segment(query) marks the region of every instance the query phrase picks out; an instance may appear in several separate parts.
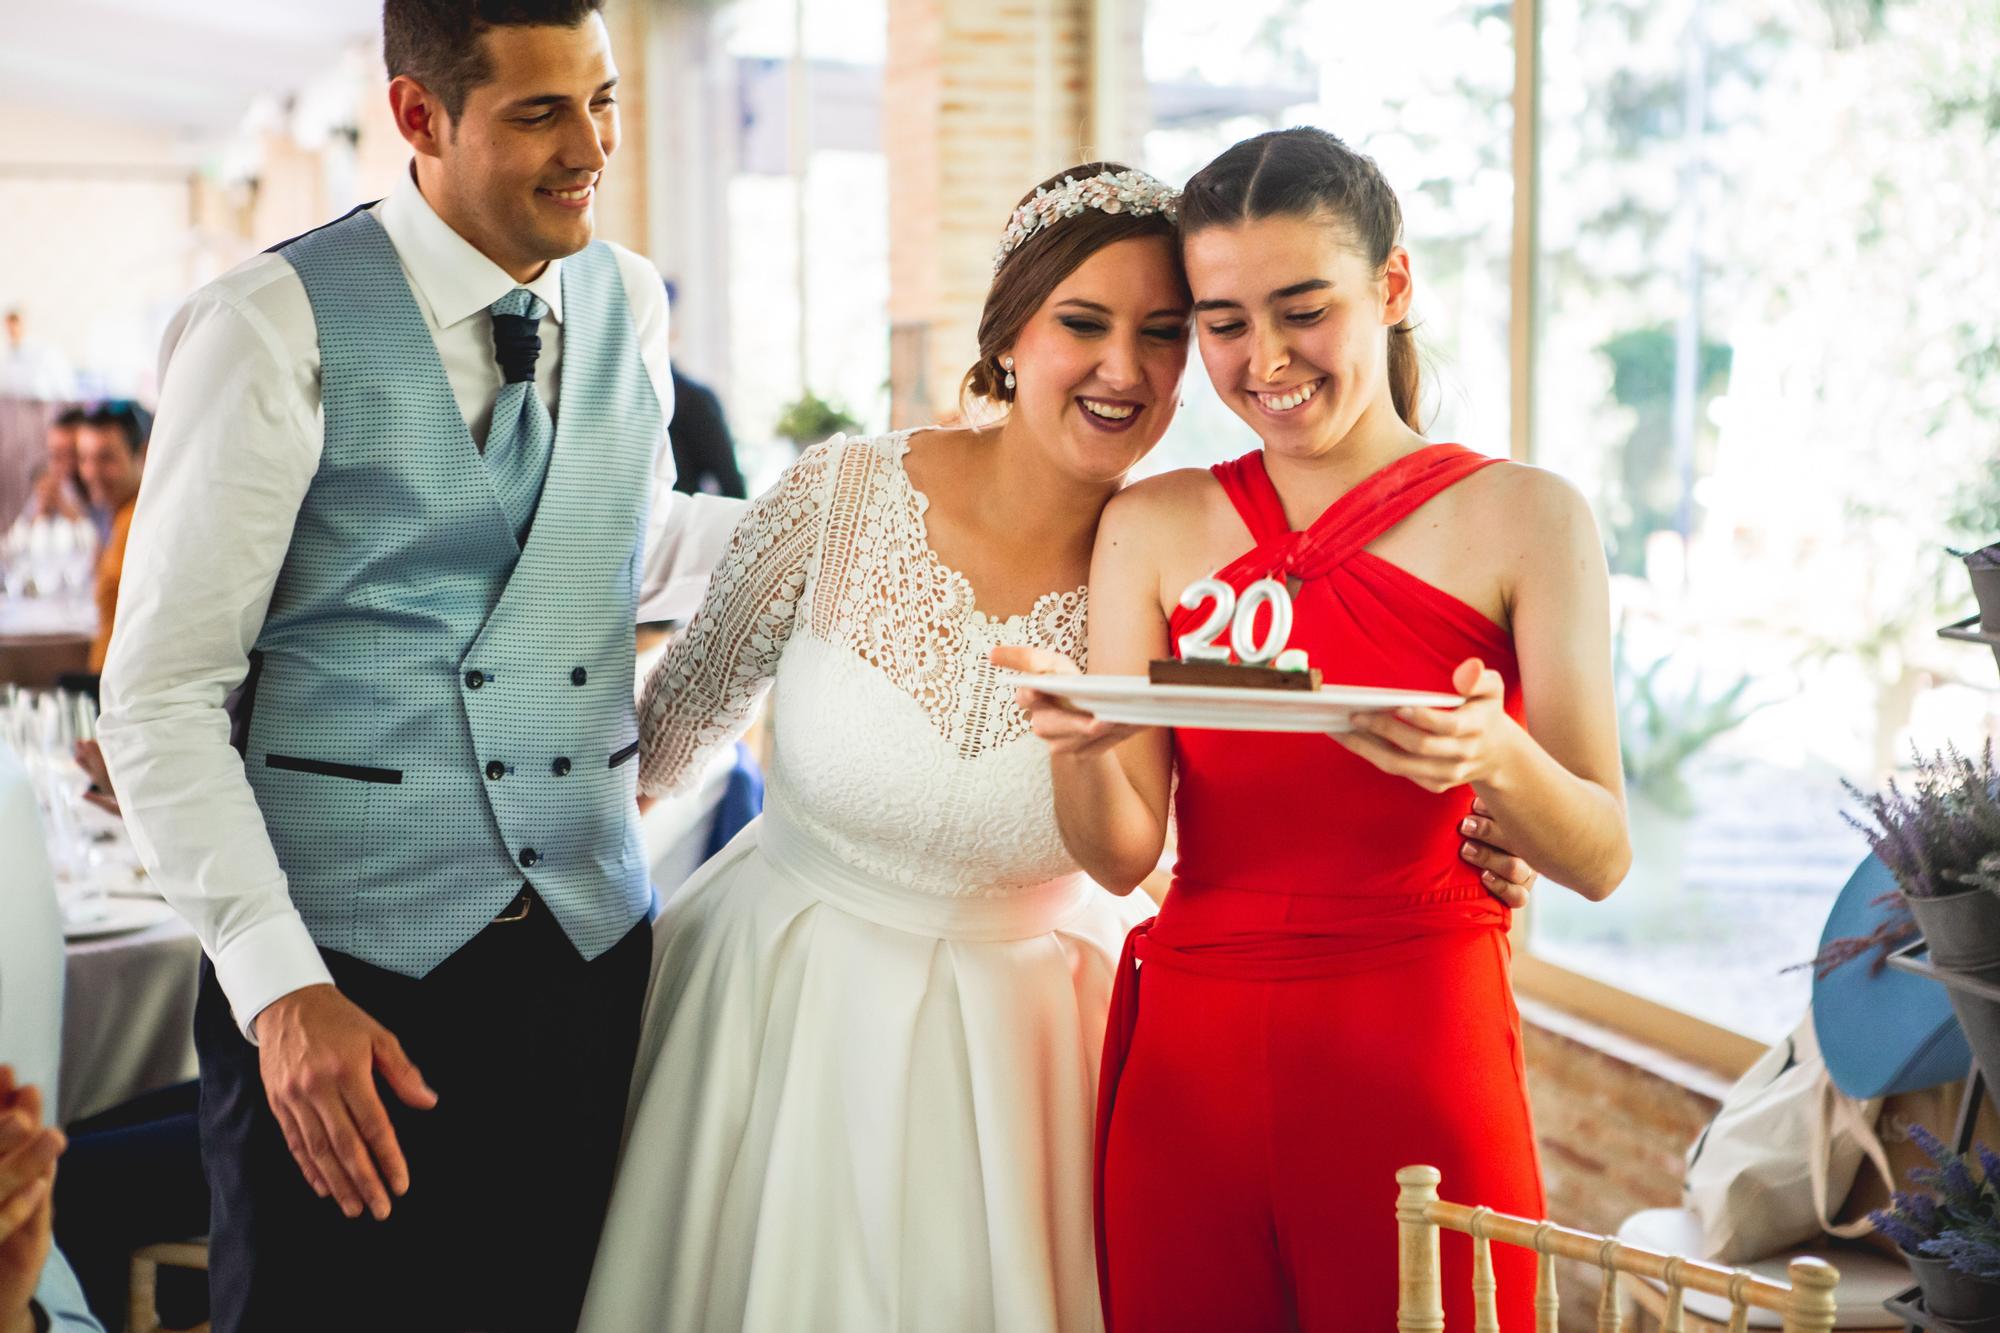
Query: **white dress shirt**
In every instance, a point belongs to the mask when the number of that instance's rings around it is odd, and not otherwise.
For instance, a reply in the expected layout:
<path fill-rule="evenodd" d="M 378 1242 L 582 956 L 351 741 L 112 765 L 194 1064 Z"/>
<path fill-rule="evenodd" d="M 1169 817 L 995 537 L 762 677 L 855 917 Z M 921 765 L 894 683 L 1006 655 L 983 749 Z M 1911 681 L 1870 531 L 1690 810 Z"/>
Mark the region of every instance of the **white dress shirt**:
<path fill-rule="evenodd" d="M 304 286 L 286 259 L 259 256 L 193 294 L 169 324 L 161 355 L 161 401 L 127 553 L 103 689 L 100 739 L 133 840 L 165 896 L 196 930 L 244 1032 L 267 1004 L 295 989 L 332 980 L 297 910 L 229 732 L 224 697 L 245 678 L 301 504 L 318 467 L 323 440 L 316 327 Z M 519 284 L 436 215 L 408 174 L 373 211 L 397 253 L 467 425 L 482 444 L 503 376 L 495 356 L 489 306 Z M 684 618 L 693 610 L 741 510 L 741 502 L 674 493 L 672 455 L 664 428 L 658 443 L 640 619 Z M 614 245 L 643 362 L 668 421 L 673 410 L 663 281 L 645 259 Z M 526 286 L 546 304 L 535 384 L 552 415 L 558 413 L 563 311 L 559 260 Z"/>

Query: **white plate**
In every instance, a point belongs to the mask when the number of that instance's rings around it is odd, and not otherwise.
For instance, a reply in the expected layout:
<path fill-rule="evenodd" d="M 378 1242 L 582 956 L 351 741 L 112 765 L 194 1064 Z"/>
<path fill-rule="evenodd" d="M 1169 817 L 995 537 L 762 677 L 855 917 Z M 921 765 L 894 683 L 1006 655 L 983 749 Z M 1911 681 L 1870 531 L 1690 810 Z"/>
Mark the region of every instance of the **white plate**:
<path fill-rule="evenodd" d="M 1316 691 L 1292 691 L 1250 688 L 1155 684 L 1140 676 L 1014 674 L 1012 683 L 1059 697 L 1107 722 L 1220 730 L 1323 733 L 1348 731 L 1352 713 L 1404 707 L 1456 708 L 1464 702 L 1462 695 L 1326 684 Z"/>
<path fill-rule="evenodd" d="M 94 905 L 90 916 L 80 919 L 71 919 L 65 915 L 64 934 L 66 940 L 80 940 L 129 933 L 150 928 L 170 919 L 176 914 L 166 902 L 155 899 L 127 898 L 102 898 Z"/>

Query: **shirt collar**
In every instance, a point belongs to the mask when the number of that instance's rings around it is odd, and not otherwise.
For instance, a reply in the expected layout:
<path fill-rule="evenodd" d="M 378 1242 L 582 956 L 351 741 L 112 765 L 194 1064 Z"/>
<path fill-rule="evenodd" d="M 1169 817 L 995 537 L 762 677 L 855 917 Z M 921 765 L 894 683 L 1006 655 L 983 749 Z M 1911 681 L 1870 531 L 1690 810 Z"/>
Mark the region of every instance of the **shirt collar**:
<path fill-rule="evenodd" d="M 561 259 L 550 261 L 536 280 L 522 285 L 440 218 L 418 189 L 413 170 L 401 174 L 391 194 L 384 200 L 378 218 L 440 330 L 485 310 L 515 287 L 523 286 L 542 300 L 558 323 L 562 320 Z"/>

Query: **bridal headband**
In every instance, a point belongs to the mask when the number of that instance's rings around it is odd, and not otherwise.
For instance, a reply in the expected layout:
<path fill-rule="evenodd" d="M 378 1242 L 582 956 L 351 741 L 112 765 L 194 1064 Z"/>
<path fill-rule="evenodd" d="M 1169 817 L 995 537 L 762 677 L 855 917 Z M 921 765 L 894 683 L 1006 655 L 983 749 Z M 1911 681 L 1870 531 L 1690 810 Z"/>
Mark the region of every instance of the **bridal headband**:
<path fill-rule="evenodd" d="M 1171 220 L 1176 219 L 1180 192 L 1142 171 L 1134 169 L 1118 172 L 1106 172 L 1080 180 L 1066 176 L 1060 185 L 1038 189 L 1034 196 L 1014 211 L 993 262 L 996 273 L 1007 255 L 1039 231 L 1061 219 L 1078 215 L 1090 207 L 1109 214 L 1129 213 L 1137 217 L 1159 213 Z"/>

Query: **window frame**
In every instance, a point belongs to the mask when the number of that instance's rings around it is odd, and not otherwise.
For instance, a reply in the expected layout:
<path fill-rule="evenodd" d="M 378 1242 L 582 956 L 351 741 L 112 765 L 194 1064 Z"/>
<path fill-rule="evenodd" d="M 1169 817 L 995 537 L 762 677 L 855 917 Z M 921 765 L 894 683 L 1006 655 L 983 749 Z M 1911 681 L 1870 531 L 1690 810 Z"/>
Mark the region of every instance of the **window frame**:
<path fill-rule="evenodd" d="M 1510 459 L 1530 465 L 1534 460 L 1536 337 L 1540 327 L 1539 238 L 1541 24 L 1538 0 L 1512 0 L 1512 30 L 1515 58 L 1512 170 L 1514 197 L 1510 282 Z M 1733 1080 L 1743 1074 L 1767 1048 L 1765 1042 L 1559 964 L 1533 951 L 1531 907 L 1517 914 L 1511 937 L 1514 950 L 1512 977 L 1518 993 Z M 1538 883 L 1537 891 L 1563 892 L 1559 887 Z"/>

